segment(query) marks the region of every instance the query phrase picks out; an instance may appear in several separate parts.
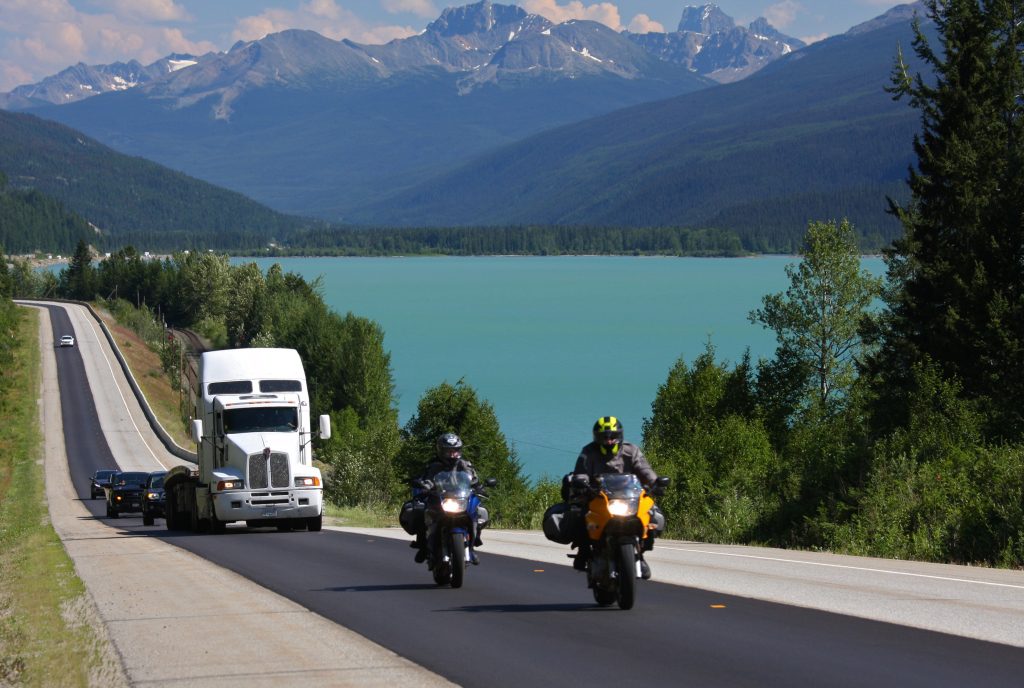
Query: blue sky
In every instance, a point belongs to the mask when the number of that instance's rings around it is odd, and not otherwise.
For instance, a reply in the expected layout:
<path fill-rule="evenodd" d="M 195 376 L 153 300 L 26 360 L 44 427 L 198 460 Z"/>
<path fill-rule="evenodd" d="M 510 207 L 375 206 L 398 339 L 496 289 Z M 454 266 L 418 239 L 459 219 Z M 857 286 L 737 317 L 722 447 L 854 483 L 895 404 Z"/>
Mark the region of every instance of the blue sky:
<path fill-rule="evenodd" d="M 226 50 L 237 40 L 249 40 L 289 28 L 309 28 L 335 39 L 346 38 L 365 43 L 380 43 L 418 33 L 446 7 L 470 4 L 467 0 L 0 0 L 0 93 L 21 84 L 32 83 L 76 63 L 98 64 L 137 59 L 145 65 L 172 52 L 201 53 Z M 742 25 L 764 15 L 778 30 L 809 42 L 840 33 L 901 3 L 896 0 L 722 0 L 715 4 Z M 502 4 L 515 4 L 557 22 L 575 18 L 598 20 L 618 30 L 627 29 L 638 32 L 676 30 L 684 6 L 705 4 L 699 0 L 514 0 Z"/>

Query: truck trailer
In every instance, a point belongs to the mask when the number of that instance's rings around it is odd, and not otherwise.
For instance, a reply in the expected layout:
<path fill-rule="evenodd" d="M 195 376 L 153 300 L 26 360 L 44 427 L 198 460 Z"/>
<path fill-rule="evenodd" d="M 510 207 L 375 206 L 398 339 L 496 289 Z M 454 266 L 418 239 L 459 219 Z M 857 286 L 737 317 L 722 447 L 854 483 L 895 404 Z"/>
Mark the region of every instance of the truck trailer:
<path fill-rule="evenodd" d="M 200 359 L 195 415 L 191 425 L 192 438 L 197 446 L 197 466 L 174 466 L 164 479 L 167 528 L 223 533 L 227 524 L 244 521 L 250 527 L 275 526 L 280 530 L 303 529 L 322 530 L 323 488 L 321 473 L 312 463 L 309 395 L 302 362 L 295 349 L 253 348 L 204 352 Z M 322 414 L 319 419 L 319 438 L 330 438 L 330 417 Z"/>

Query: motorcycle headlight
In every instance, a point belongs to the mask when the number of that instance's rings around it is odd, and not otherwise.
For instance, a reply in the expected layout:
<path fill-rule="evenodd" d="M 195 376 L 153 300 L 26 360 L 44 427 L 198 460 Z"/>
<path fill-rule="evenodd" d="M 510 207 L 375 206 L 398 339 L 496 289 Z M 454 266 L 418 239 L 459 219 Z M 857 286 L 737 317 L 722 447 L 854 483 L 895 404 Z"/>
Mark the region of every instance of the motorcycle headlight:
<path fill-rule="evenodd" d="M 609 512 L 612 516 L 632 516 L 636 514 L 638 510 L 638 500 L 634 499 L 611 499 L 608 506 Z"/>
<path fill-rule="evenodd" d="M 443 499 L 441 504 L 442 510 L 448 513 L 457 513 L 466 511 L 467 507 L 467 499 L 448 498 Z"/>

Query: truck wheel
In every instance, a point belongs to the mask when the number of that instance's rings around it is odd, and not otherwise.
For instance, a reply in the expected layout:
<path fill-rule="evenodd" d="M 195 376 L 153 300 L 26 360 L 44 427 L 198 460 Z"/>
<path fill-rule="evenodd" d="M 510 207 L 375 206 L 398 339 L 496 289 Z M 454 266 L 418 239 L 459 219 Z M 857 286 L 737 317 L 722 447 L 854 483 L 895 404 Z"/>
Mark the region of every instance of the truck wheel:
<path fill-rule="evenodd" d="M 211 516 L 209 523 L 210 523 L 210 532 L 213 534 L 223 534 L 226 530 L 226 523 L 217 518 L 216 514 L 214 512 Z"/>
<path fill-rule="evenodd" d="M 318 532 L 322 530 L 322 514 L 315 517 L 310 517 L 306 519 L 306 523 L 307 529 L 311 532 Z"/>

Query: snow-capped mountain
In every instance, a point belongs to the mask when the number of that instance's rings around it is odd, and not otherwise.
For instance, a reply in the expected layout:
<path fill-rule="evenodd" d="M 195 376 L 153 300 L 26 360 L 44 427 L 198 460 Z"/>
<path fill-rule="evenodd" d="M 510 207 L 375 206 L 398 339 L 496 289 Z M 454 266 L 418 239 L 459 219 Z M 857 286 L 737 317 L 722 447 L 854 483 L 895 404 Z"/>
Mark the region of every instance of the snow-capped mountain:
<path fill-rule="evenodd" d="M 666 61 L 683 65 L 697 73 L 723 83 L 737 81 L 746 77 L 773 61 L 806 45 L 803 41 L 783 34 L 770 25 L 764 17 L 758 18 L 746 28 L 740 27 L 716 5 L 708 5 L 685 7 L 676 32 L 666 33 L 629 34 L 630 38 L 649 52 Z"/>
<path fill-rule="evenodd" d="M 624 35 L 593 21 L 572 21 L 556 25 L 519 7 L 485 1 L 446 10 L 419 35 L 373 46 L 329 39 L 312 31 L 290 30 L 234 45 L 228 52 L 203 56 L 195 64 L 133 88 L 65 104 L 32 109 L 36 113 L 82 131 L 121 152 L 141 156 L 242 193 L 278 209 L 343 219 L 349 206 L 404 187 L 453 164 L 459 164 L 489 148 L 546 129 L 632 105 L 711 87 L 714 82 L 648 53 Z"/>
<path fill-rule="evenodd" d="M 488 83 L 516 83 L 528 78 L 563 79 L 602 73 L 630 80 L 664 72 L 651 58 L 683 66 L 694 73 L 723 82 L 741 79 L 778 57 L 805 45 L 799 40 L 782 35 L 761 18 L 744 30 L 714 4 L 685 8 L 676 33 L 620 34 L 597 22 L 572 20 L 559 25 L 514 5 L 502 5 L 483 0 L 474 4 L 447 9 L 420 34 L 381 45 L 359 44 L 349 40 L 335 41 L 309 31 L 293 30 L 234 45 L 228 52 L 201 56 L 172 55 L 145 67 L 136 62 L 89 66 L 81 63 L 36 84 L 21 86 L 0 97 L 0 107 L 16 111 L 46 104 L 63 105 L 104 93 L 151 85 L 151 93 L 174 98 L 183 106 L 217 93 L 220 101 L 215 109 L 220 117 L 230 117 L 232 102 L 247 89 L 271 84 L 294 85 L 306 80 L 312 88 L 320 81 L 332 82 L 382 80 L 413 70 L 438 69 L 461 74 L 456 89 L 463 94 Z M 175 72 L 185 66 L 196 66 L 183 74 Z"/>
<path fill-rule="evenodd" d="M 200 58 L 184 54 L 172 54 L 145 66 L 134 60 L 104 65 L 86 65 L 81 62 L 35 84 L 19 86 L 8 93 L 0 94 L 0 109 L 19 110 L 47 104 L 67 104 L 104 93 L 122 91 L 160 79 L 180 69 L 196 64 Z"/>

